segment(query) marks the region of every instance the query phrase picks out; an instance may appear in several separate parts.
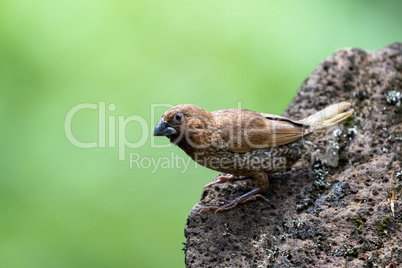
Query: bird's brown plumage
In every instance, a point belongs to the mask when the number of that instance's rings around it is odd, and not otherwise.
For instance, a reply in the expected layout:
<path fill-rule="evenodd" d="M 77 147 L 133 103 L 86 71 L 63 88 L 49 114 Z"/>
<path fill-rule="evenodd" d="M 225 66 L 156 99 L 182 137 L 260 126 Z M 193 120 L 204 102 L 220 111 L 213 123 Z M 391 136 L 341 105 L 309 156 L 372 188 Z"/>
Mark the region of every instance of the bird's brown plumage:
<path fill-rule="evenodd" d="M 268 188 L 268 174 L 278 172 L 290 167 L 300 158 L 305 150 L 308 135 L 325 130 L 330 126 L 345 119 L 353 113 L 353 109 L 349 110 L 350 103 L 342 102 L 326 108 L 309 117 L 298 121 L 275 115 L 260 113 L 248 110 L 231 109 L 208 112 L 194 105 L 185 104 L 176 106 L 165 112 L 155 129 L 154 136 L 167 136 L 172 143 L 176 144 L 198 163 L 210 169 L 239 176 L 251 176 L 257 180 L 257 186 L 261 188 Z"/>

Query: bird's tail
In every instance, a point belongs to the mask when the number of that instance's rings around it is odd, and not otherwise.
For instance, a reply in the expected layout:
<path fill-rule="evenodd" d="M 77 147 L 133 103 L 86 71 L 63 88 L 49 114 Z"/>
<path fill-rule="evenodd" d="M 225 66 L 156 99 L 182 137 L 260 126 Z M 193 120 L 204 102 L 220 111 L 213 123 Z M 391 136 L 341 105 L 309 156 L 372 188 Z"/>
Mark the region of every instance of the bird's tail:
<path fill-rule="evenodd" d="M 318 134 L 326 131 L 330 127 L 344 120 L 350 116 L 354 111 L 354 109 L 349 109 L 352 103 L 346 102 L 342 102 L 335 104 L 331 105 L 316 113 L 310 116 L 305 118 L 301 121 L 311 126 L 314 133 Z"/>

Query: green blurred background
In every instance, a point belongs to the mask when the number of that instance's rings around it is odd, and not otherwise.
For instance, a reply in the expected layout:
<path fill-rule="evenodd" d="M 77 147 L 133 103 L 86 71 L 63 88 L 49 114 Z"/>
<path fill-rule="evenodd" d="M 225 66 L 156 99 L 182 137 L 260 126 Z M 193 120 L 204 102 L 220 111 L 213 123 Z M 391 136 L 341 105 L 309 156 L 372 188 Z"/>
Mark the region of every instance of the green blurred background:
<path fill-rule="evenodd" d="M 188 213 L 201 196 L 202 188 L 218 173 L 192 164 L 184 173 L 182 167 L 159 169 L 130 167 L 128 156 L 133 152 L 148 160 L 175 155 L 188 159 L 177 147 L 151 148 L 152 122 L 158 119 L 167 107 L 159 107 L 152 112 L 152 104 L 195 104 L 209 111 L 237 107 L 240 101 L 242 107 L 268 113 L 281 114 L 305 78 L 323 60 L 339 49 L 350 46 L 376 50 L 395 41 L 402 41 L 402 1 L 238 1 L 232 0 L 172 1 L 100 1 L 86 0 L 56 1 L 44 0 L 32 1 L 11 0 L 0 2 L 0 117 L 1 127 L 0 152 L 0 267 L 184 267 L 183 232 Z M 146 127 L 134 121 L 126 125 L 125 136 L 132 142 L 138 142 L 145 134 L 147 142 L 139 148 L 126 148 L 126 160 L 119 160 L 119 149 L 115 147 L 84 149 L 75 147 L 66 138 L 64 126 L 65 118 L 70 109 L 80 103 L 101 103 L 116 105 L 115 111 L 106 110 L 107 119 L 123 117 L 138 115 L 146 121 Z M 73 119 L 72 130 L 77 139 L 87 142 L 98 141 L 98 110 L 85 109 L 77 113 Z M 158 138 L 154 143 L 167 144 L 167 139 Z M 114 127 L 106 121 L 106 130 Z M 116 146 L 119 141 L 116 125 Z"/>

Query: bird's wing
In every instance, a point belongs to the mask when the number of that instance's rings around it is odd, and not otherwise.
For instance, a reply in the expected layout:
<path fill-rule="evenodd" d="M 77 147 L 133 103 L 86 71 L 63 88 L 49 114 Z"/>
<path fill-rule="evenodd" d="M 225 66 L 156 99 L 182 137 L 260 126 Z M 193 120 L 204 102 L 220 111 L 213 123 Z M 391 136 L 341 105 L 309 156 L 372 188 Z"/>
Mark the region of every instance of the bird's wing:
<path fill-rule="evenodd" d="M 237 112 L 229 117 L 226 116 L 226 122 L 220 129 L 221 135 L 227 143 L 227 149 L 234 152 L 246 152 L 258 149 L 274 147 L 287 144 L 296 141 L 305 135 L 312 133 L 311 127 L 301 122 L 275 115 L 258 113 L 241 109 L 241 112 Z M 232 118 L 229 121 L 227 118 Z"/>

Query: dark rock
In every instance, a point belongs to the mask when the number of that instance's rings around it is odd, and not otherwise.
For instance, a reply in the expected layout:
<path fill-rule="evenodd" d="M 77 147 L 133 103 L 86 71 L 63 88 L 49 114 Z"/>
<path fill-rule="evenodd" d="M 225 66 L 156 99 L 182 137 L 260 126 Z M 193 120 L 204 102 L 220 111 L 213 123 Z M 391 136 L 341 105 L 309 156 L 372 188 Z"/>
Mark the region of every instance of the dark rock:
<path fill-rule="evenodd" d="M 254 180 L 236 180 L 215 186 L 204 193 L 201 200 L 190 213 L 185 230 L 187 241 L 184 248 L 186 267 L 370 267 L 385 266 L 391 263 L 397 267 L 402 264 L 402 211 L 399 199 L 402 193 L 402 44 L 394 43 L 376 52 L 352 48 L 340 50 L 320 64 L 317 68 L 305 81 L 284 115 L 296 119 L 301 119 L 331 104 L 345 100 L 351 102 L 355 112 L 353 118 L 314 141 L 317 150 L 310 153 L 289 171 L 270 176 L 270 187 L 265 195 L 267 200 L 260 200 L 241 205 L 232 210 L 220 213 L 200 210 L 207 205 L 218 205 L 214 198 L 232 199 L 254 188 Z M 395 192 L 395 216 L 393 216 L 389 202 Z"/>

